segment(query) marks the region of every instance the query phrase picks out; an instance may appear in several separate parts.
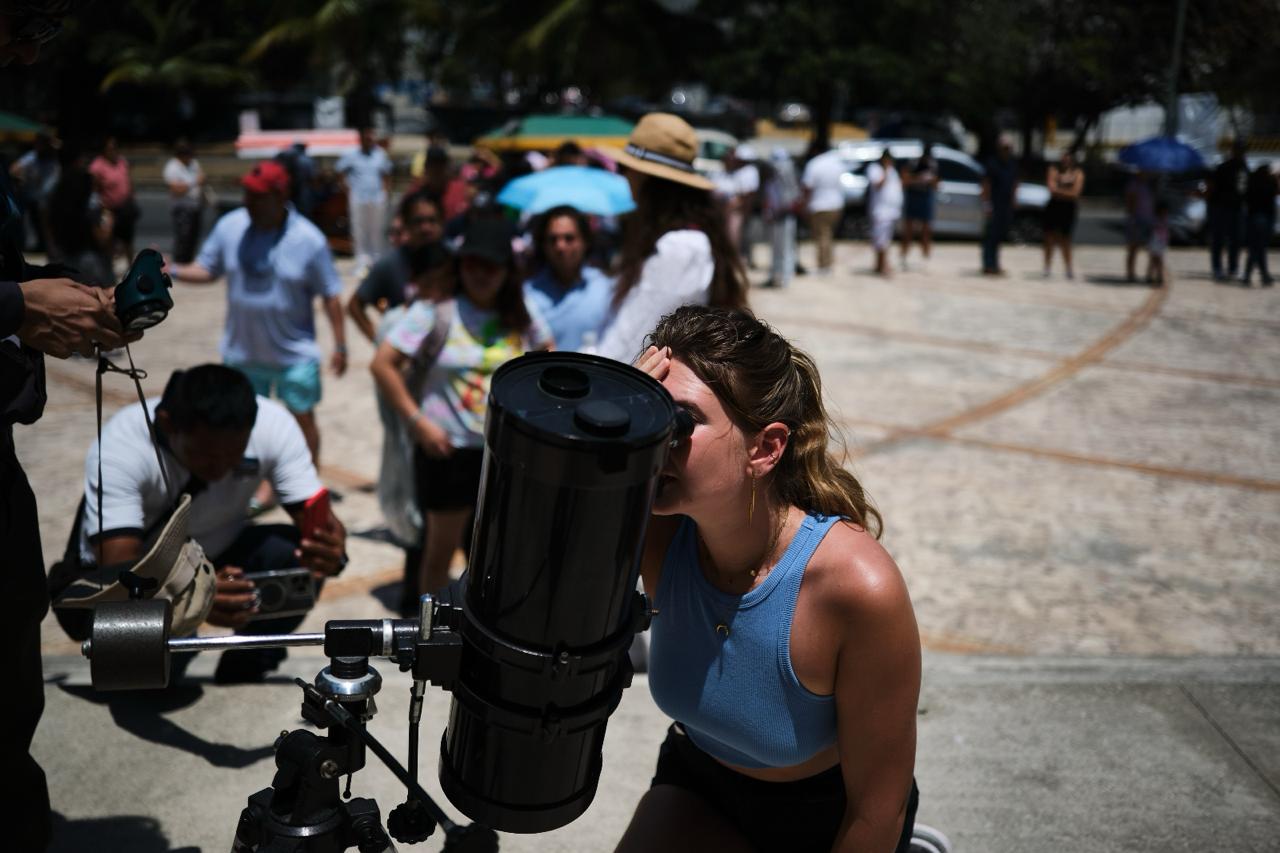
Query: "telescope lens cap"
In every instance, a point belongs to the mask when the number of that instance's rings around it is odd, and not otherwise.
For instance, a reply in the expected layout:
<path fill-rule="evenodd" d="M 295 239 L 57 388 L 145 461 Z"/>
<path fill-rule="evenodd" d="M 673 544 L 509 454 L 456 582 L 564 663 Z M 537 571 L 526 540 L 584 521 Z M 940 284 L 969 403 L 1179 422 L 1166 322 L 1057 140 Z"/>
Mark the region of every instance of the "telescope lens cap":
<path fill-rule="evenodd" d="M 630 427 L 631 419 L 629 412 L 616 403 L 606 400 L 594 400 L 585 402 L 576 407 L 574 415 L 575 423 L 586 432 L 594 436 L 607 437 L 625 434 Z"/>
<path fill-rule="evenodd" d="M 568 399 L 574 399 L 586 396 L 590 390 L 590 380 L 587 374 L 583 371 L 573 367 L 560 365 L 549 367 L 544 371 L 539 379 L 539 387 L 545 392 L 553 396 Z"/>

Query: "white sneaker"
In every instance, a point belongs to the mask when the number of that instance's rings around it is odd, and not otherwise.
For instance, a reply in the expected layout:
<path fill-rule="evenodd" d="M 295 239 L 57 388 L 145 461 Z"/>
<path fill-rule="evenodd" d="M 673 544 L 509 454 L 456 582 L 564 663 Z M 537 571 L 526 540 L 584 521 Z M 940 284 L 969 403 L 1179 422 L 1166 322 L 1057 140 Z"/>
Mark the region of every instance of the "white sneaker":
<path fill-rule="evenodd" d="M 940 831 L 916 821 L 913 828 L 912 837 L 909 849 L 912 853 L 952 853 L 953 847 L 949 839 Z"/>

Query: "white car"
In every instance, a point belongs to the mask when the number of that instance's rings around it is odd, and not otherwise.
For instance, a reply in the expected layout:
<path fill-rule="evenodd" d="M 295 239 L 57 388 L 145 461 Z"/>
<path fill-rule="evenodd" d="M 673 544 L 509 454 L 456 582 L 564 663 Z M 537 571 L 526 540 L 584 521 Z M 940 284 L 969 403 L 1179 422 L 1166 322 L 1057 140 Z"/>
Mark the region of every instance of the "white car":
<path fill-rule="evenodd" d="M 696 128 L 695 132 L 698 140 L 698 150 L 693 165 L 700 174 L 708 177 L 725 172 L 724 160 L 739 144 L 738 138 L 728 133 L 719 130 L 707 128 Z"/>
<path fill-rule="evenodd" d="M 981 236 L 985 224 L 980 193 L 984 170 L 979 162 L 962 151 L 942 145 L 933 145 L 932 153 L 938 165 L 939 183 L 936 191 L 933 230 L 936 235 L 975 238 Z M 837 149 L 847 169 L 841 179 L 845 200 L 845 213 L 841 227 L 843 233 L 864 237 L 866 230 L 866 199 L 868 182 L 865 176 L 866 167 L 880 157 L 886 146 L 900 169 L 908 168 L 923 152 L 923 144 L 917 140 L 866 140 L 842 143 Z M 1016 193 L 1016 211 L 1009 238 L 1017 242 L 1037 242 L 1042 235 L 1041 215 L 1051 196 L 1045 185 L 1019 182 Z"/>

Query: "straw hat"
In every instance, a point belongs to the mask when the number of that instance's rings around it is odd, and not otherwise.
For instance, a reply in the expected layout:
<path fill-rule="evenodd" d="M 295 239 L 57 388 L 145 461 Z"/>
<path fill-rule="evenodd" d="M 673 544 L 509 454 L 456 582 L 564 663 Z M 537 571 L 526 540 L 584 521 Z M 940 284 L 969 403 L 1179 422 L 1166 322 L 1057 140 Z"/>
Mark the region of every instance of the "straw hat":
<path fill-rule="evenodd" d="M 643 116 L 635 126 L 624 149 L 607 149 L 607 153 L 620 164 L 645 174 L 704 190 L 710 190 L 714 187 L 709 180 L 697 173 L 692 164 L 699 148 L 696 133 L 687 122 L 675 115 L 664 113 L 650 113 Z"/>

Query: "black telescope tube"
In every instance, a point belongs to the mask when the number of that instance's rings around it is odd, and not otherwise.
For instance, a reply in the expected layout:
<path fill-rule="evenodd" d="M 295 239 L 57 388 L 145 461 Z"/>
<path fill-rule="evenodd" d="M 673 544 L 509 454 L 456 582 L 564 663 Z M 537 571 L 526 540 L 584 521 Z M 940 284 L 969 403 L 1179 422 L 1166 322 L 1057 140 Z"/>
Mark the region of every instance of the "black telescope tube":
<path fill-rule="evenodd" d="M 675 425 L 675 406 L 661 384 L 630 366 L 591 355 L 555 353 L 524 356 L 503 366 L 494 374 L 489 400 L 482 485 L 463 600 L 462 660 L 439 762 L 442 787 L 449 799 L 472 820 L 505 832 L 543 832 L 568 824 L 591 805 L 599 775 L 605 726 L 632 674 L 627 652 L 643 608 L 635 593 L 646 524 Z"/>

